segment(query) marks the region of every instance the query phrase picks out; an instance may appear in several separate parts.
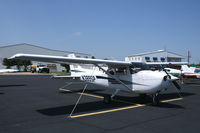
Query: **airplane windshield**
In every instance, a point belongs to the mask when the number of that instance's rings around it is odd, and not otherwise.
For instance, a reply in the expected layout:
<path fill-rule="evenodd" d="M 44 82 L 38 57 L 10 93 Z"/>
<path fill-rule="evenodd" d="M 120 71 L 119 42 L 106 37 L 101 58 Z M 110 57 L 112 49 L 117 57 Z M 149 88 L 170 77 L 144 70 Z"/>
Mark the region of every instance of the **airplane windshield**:
<path fill-rule="evenodd" d="M 196 74 L 197 73 L 200 73 L 200 69 L 195 69 Z"/>
<path fill-rule="evenodd" d="M 141 71 L 141 68 L 137 68 L 132 66 L 130 68 L 130 73 L 133 74 L 138 72 Z"/>

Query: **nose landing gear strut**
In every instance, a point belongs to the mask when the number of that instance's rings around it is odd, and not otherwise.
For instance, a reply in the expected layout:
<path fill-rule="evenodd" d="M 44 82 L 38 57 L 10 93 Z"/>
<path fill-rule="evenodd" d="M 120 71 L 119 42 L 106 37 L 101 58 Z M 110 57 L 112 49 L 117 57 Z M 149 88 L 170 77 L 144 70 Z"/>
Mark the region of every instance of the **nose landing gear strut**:
<path fill-rule="evenodd" d="M 159 97 L 159 93 L 157 91 L 157 93 L 152 95 L 152 103 L 154 106 L 159 105 L 160 101 Z"/>
<path fill-rule="evenodd" d="M 104 103 L 106 103 L 107 104 L 111 102 L 111 101 L 114 97 L 120 90 L 121 89 L 116 89 L 114 93 L 110 96 L 104 96 L 104 101 L 103 99 Z"/>

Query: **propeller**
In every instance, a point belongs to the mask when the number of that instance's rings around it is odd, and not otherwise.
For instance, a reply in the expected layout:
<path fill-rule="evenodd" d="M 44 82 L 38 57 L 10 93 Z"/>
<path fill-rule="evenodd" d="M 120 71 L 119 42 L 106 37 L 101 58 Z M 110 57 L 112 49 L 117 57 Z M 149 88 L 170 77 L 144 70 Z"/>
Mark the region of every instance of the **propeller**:
<path fill-rule="evenodd" d="M 167 75 L 169 78 L 170 79 L 171 79 L 171 75 L 165 70 L 167 69 L 163 69 L 163 70 Z"/>
<path fill-rule="evenodd" d="M 175 81 L 177 80 L 173 80 L 172 82 L 177 89 L 178 90 L 180 91 L 181 89 L 180 85 Z M 162 70 L 166 73 L 170 80 L 172 78 L 170 74 L 164 69 Z"/>
<path fill-rule="evenodd" d="M 180 90 L 181 90 L 181 88 L 179 84 L 174 80 L 173 82 L 172 80 L 172 82 L 177 89 Z"/>

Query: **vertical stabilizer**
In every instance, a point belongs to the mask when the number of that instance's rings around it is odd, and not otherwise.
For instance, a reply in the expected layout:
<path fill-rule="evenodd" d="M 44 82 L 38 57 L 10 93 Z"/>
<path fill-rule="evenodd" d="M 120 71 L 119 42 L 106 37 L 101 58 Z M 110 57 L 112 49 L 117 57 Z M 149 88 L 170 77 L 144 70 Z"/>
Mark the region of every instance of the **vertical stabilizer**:
<path fill-rule="evenodd" d="M 189 67 L 186 65 L 182 65 L 181 67 L 182 73 L 195 73 L 195 67 Z"/>
<path fill-rule="evenodd" d="M 82 75 L 88 73 L 92 73 L 93 72 L 95 68 L 94 65 L 88 64 L 70 64 L 70 67 L 71 75 Z M 78 58 L 74 55 L 76 54 L 69 54 L 68 57 L 74 58 Z"/>

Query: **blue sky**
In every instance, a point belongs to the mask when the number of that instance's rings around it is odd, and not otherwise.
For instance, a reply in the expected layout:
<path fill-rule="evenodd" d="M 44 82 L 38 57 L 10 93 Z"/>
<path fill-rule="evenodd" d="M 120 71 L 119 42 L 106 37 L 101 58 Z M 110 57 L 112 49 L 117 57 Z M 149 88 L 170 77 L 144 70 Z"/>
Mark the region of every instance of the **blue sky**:
<path fill-rule="evenodd" d="M 130 55 L 142 52 L 152 51 L 166 48 L 167 50 L 181 54 L 186 55 L 188 50 L 191 50 L 192 62 L 199 63 L 200 59 L 199 51 L 200 49 L 200 0 L 0 0 L 0 46 L 2 46 L 23 43 L 27 43 L 49 48 L 53 49 L 70 51 L 88 53 L 92 54 L 97 58 L 107 58 L 120 60 L 124 60 L 124 57 Z"/>

